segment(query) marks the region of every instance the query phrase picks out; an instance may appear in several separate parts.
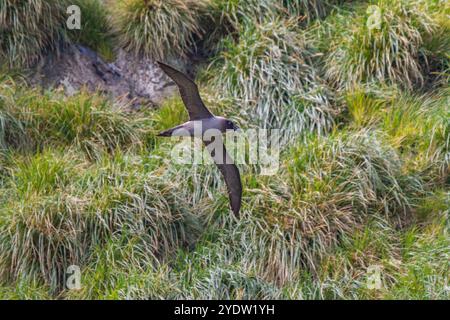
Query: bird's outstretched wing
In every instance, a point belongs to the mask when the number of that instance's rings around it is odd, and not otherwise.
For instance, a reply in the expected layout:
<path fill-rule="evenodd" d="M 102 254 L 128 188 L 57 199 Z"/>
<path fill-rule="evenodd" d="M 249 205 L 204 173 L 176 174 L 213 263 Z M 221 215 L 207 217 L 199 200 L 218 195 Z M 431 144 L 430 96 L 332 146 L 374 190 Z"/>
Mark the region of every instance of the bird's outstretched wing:
<path fill-rule="evenodd" d="M 228 191 L 231 206 L 232 210 L 236 217 L 239 217 L 239 213 L 241 205 L 242 191 L 242 185 L 239 171 L 237 167 L 227 152 L 221 136 L 222 135 L 214 135 L 210 141 L 207 141 L 205 138 L 203 141 L 212 158 L 222 174 L 224 178 Z M 213 147 L 217 145 L 217 148 Z"/>
<path fill-rule="evenodd" d="M 208 118 L 213 116 L 209 110 L 206 107 L 201 99 L 198 89 L 197 85 L 183 73 L 177 70 L 172 67 L 161 62 L 157 62 L 163 71 L 176 83 L 178 87 L 183 101 L 187 109 L 191 121 L 203 119 Z"/>

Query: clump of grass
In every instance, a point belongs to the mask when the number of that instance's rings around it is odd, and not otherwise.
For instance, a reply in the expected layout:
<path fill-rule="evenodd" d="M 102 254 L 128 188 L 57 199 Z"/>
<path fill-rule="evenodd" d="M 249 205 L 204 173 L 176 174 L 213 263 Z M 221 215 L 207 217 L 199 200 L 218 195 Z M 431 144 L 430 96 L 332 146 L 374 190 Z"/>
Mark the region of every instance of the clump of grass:
<path fill-rule="evenodd" d="M 376 90 L 372 90 L 368 88 L 355 88 L 346 92 L 344 96 L 346 106 L 348 110 L 348 114 L 351 122 L 351 126 L 358 128 L 370 127 L 380 122 L 381 112 L 385 109 L 389 99 L 392 99 L 392 94 L 396 95 L 397 91 L 390 93 L 387 90 L 383 92 L 382 97 Z"/>
<path fill-rule="evenodd" d="M 153 170 L 155 163 L 144 158 L 122 153 L 115 153 L 112 157 L 106 156 L 91 164 L 81 158 L 72 150 L 45 151 L 41 154 L 25 158 L 11 170 L 11 176 L 7 183 L 10 191 L 7 201 L 1 204 L 0 238 L 2 239 L 0 248 L 1 278 L 6 281 L 13 280 L 20 276 L 27 276 L 44 281 L 53 290 L 62 289 L 65 282 L 66 268 L 73 264 L 83 267 L 87 261 L 95 261 L 96 257 L 91 255 L 93 249 L 103 245 L 110 240 L 120 245 L 116 257 L 120 254 L 133 258 L 134 264 L 151 268 L 150 263 L 155 266 L 180 246 L 190 242 L 195 237 L 196 223 L 190 213 L 186 202 L 176 194 L 176 184 Z"/>
<path fill-rule="evenodd" d="M 449 90 L 444 90 L 439 92 L 428 94 L 424 96 L 414 97 L 404 95 L 393 101 L 391 106 L 383 116 L 381 125 L 382 129 L 387 133 L 389 141 L 394 147 L 398 148 L 405 160 L 405 165 L 409 170 L 421 172 L 428 181 L 438 184 L 441 181 L 445 181 L 449 171 L 450 133 L 450 124 L 448 120 L 449 112 Z"/>
<path fill-rule="evenodd" d="M 268 17 L 274 17 L 278 11 L 277 2 L 270 0 L 251 0 L 247 1 L 237 0 L 212 0 L 211 3 L 213 14 L 217 15 L 219 19 L 219 25 L 224 25 L 232 28 L 227 31 L 239 31 L 241 25 L 257 20 L 262 20 Z"/>
<path fill-rule="evenodd" d="M 341 238 L 361 229 L 370 216 L 384 217 L 397 221 L 406 218 L 415 202 L 415 197 L 423 193 L 423 185 L 419 178 L 402 173 L 401 161 L 394 149 L 385 145 L 376 133 L 362 131 L 337 133 L 324 137 L 313 136 L 286 154 L 280 170 L 276 176 L 264 178 L 244 175 L 245 189 L 242 214 L 244 218 L 237 220 L 228 214 L 226 198 L 218 197 L 215 206 L 215 215 L 209 217 L 210 230 L 206 232 L 204 240 L 194 260 L 190 260 L 189 275 L 182 271 L 181 278 L 186 280 L 185 286 L 195 298 L 239 298 L 252 296 L 278 298 L 281 293 L 275 289 L 301 280 L 303 273 L 317 274 L 322 259 L 339 244 Z"/>
<path fill-rule="evenodd" d="M 178 279 L 180 289 L 179 297 L 187 299 L 278 299 L 282 296 L 282 292 L 275 284 L 264 279 L 256 273 L 254 269 L 243 261 L 236 259 L 239 253 L 225 254 L 226 249 L 221 242 L 223 237 L 215 238 L 217 234 L 214 230 L 210 229 L 207 234 L 192 253 L 186 252 L 182 252 L 177 258 L 174 265 L 174 269 Z M 187 270 L 191 270 L 188 275 Z"/>
<path fill-rule="evenodd" d="M 299 16 L 303 16 L 308 23 L 312 21 L 317 18 L 322 18 L 327 14 L 328 8 L 332 1 L 326 0 L 281 0 L 282 5 L 287 9 L 290 14 Z"/>
<path fill-rule="evenodd" d="M 4 148 L 14 148 L 24 150 L 38 150 L 50 145 L 69 145 L 74 144 L 78 146 L 90 156 L 94 158 L 97 152 L 106 151 L 111 152 L 118 147 L 137 146 L 141 144 L 141 138 L 145 133 L 145 118 L 135 117 L 122 110 L 112 107 L 107 99 L 98 95 L 92 95 L 84 91 L 71 97 L 64 97 L 56 93 L 49 92 L 42 94 L 35 90 L 30 90 L 18 87 L 10 87 L 6 86 L 1 90 L 0 103 L 0 117 L 4 119 L 0 126 L 0 140 Z"/>
<path fill-rule="evenodd" d="M 223 44 L 221 40 L 226 36 L 230 36 L 236 39 L 239 37 L 239 32 L 246 23 L 251 23 L 254 21 L 261 21 L 270 17 L 274 18 L 279 11 L 279 7 L 276 1 L 270 0 L 211 0 L 209 6 L 210 15 L 204 19 L 203 25 L 205 26 L 205 35 L 200 42 L 202 51 L 206 54 L 213 56 L 222 50 Z"/>
<path fill-rule="evenodd" d="M 427 181 L 433 185 L 438 185 L 446 180 L 448 175 L 450 132 L 448 117 L 449 110 L 448 106 L 449 96 L 448 90 L 443 89 L 421 95 L 416 95 L 399 91 L 398 88 L 365 88 L 349 91 L 345 98 L 350 118 L 349 126 L 358 128 L 369 127 L 380 129 L 386 136 L 385 142 L 397 150 L 403 161 L 403 171 L 419 173 Z"/>
<path fill-rule="evenodd" d="M 311 21 L 316 18 L 324 16 L 330 1 L 318 0 L 249 0 L 245 1 L 241 0 L 211 0 L 211 10 L 213 15 L 216 19 L 216 24 L 225 28 L 222 31 L 232 32 L 239 31 L 244 24 L 254 22 L 262 22 L 265 20 L 279 16 L 305 17 L 307 21 Z"/>
<path fill-rule="evenodd" d="M 165 59 L 170 55 L 182 56 L 195 51 L 195 39 L 202 34 L 202 29 L 200 23 L 200 17 L 207 6 L 206 1 L 180 0 L 120 0 L 113 4 L 113 11 L 114 23 L 117 28 L 119 42 L 123 48 L 132 52 L 156 59 Z"/>
<path fill-rule="evenodd" d="M 213 76 L 212 81 L 213 88 L 221 97 L 231 99 L 235 105 L 241 105 L 240 113 L 254 120 L 256 124 L 265 128 L 283 128 L 286 140 L 290 139 L 306 128 L 319 132 L 324 132 L 329 128 L 332 121 L 327 92 L 314 67 L 315 50 L 307 33 L 299 30 L 294 20 L 280 20 L 276 19 L 259 23 L 246 23 L 239 35 L 239 41 L 235 42 L 232 38 L 227 38 L 224 42 L 224 51 L 213 60 L 209 68 L 210 72 Z M 315 124 L 310 127 L 306 124 L 310 122 Z"/>
<path fill-rule="evenodd" d="M 324 258 L 319 267 L 321 293 L 319 298 L 332 299 L 381 299 L 394 280 L 394 274 L 398 271 L 398 267 L 401 263 L 401 233 L 388 221 L 380 217 L 371 217 L 364 227 L 351 234 L 344 236 L 338 248 Z M 375 281 L 369 278 L 374 277 Z"/>
<path fill-rule="evenodd" d="M 313 54 L 305 39 L 297 36 L 295 26 L 291 21 L 271 21 L 263 24 L 246 24 L 244 29 L 240 35 L 239 42 L 235 43 L 232 39 L 226 39 L 225 46 L 225 52 L 215 59 L 210 67 L 216 74 L 214 85 L 229 94 L 246 102 L 256 101 L 264 90 L 270 103 L 275 105 L 287 98 L 286 87 L 302 88 L 304 84 L 314 83 L 311 78 L 312 70 L 311 66 L 305 63 L 310 61 Z M 299 74 L 306 77 L 294 77 Z M 216 66 L 218 70 L 213 69 Z M 303 59 L 304 63 L 300 63 Z"/>
<path fill-rule="evenodd" d="M 385 297 L 388 299 L 448 299 L 450 296 L 448 290 L 448 274 L 449 270 L 448 257 L 450 253 L 450 244 L 448 230 L 448 212 L 449 196 L 447 192 L 446 199 L 447 209 L 441 212 L 441 217 L 421 228 L 414 228 L 405 233 L 403 240 L 402 263 L 399 271 L 394 278 L 394 283 L 386 292 Z"/>
<path fill-rule="evenodd" d="M 419 10 L 418 5 L 411 1 L 398 0 L 392 1 L 379 0 L 371 2 L 380 14 L 380 23 L 369 24 L 375 12 L 367 10 L 365 14 L 354 15 L 347 20 L 341 34 L 336 37 L 331 47 L 326 63 L 326 73 L 329 79 L 336 85 L 340 87 L 351 87 L 361 82 L 369 82 L 374 81 L 388 83 L 396 83 L 409 88 L 423 84 L 426 61 L 426 57 L 423 53 L 424 40 L 432 35 L 435 28 L 435 23 L 425 11 Z"/>
<path fill-rule="evenodd" d="M 436 24 L 436 27 L 432 37 L 428 37 L 424 39 L 424 47 L 425 53 L 428 59 L 429 67 L 430 72 L 426 80 L 430 83 L 430 86 L 436 86 L 441 82 L 444 86 L 450 84 L 450 38 L 447 36 L 450 32 L 450 23 L 449 19 L 450 11 L 450 5 L 447 3 L 440 4 L 434 3 L 438 8 L 430 9 L 431 15 Z"/>
<path fill-rule="evenodd" d="M 0 2 L 0 64 L 5 63 L 11 67 L 18 67 L 29 66 L 42 58 L 45 52 L 59 49 L 62 44 L 67 41 L 67 36 L 65 28 L 65 14 L 67 6 L 67 1 L 43 0 L 32 0 L 28 1 L 22 0 L 6 0 Z"/>
<path fill-rule="evenodd" d="M 0 298 L 4 300 L 50 300 L 54 298 L 49 294 L 49 289 L 47 286 L 43 285 L 34 279 L 30 279 L 25 277 L 20 277 L 15 283 L 14 285 L 0 285 Z"/>
<path fill-rule="evenodd" d="M 51 194 L 55 192 L 60 192 L 69 185 L 70 181 L 76 177 L 77 171 L 83 169 L 83 162 L 72 154 L 67 154 L 63 156 L 57 153 L 53 153 L 45 149 L 43 153 L 39 153 L 30 158 L 26 156 L 22 157 L 18 156 L 15 157 L 13 172 L 11 174 L 14 180 L 14 186 L 17 194 L 22 195 L 26 198 L 32 195 L 47 194 Z"/>
<path fill-rule="evenodd" d="M 179 291 L 177 279 L 171 273 L 169 262 L 159 263 L 155 266 L 154 261 L 146 254 L 141 254 L 136 241 L 129 241 L 118 239 L 112 239 L 105 244 L 95 247 L 90 259 L 82 271 L 83 276 L 82 280 L 83 285 L 81 290 L 65 290 L 60 295 L 67 299 L 176 299 Z"/>
<path fill-rule="evenodd" d="M 267 200 L 261 199 L 257 207 L 268 224 L 280 230 L 280 235 L 290 234 L 282 243 L 289 251 L 279 250 L 279 261 L 286 261 L 283 273 L 278 275 L 283 280 L 291 273 L 295 273 L 295 267 L 289 264 L 294 260 L 287 260 L 297 257 L 294 261 L 306 263 L 314 271 L 316 261 L 314 257 L 322 257 L 330 247 L 337 244 L 340 235 L 348 234 L 358 228 L 368 215 L 373 214 L 390 216 L 399 219 L 405 216 L 414 202 L 414 198 L 423 191 L 422 183 L 418 178 L 405 176 L 401 171 L 401 161 L 393 149 L 385 146 L 380 138 L 373 133 L 363 131 L 334 134 L 325 138 L 314 138 L 291 152 L 290 160 L 286 163 L 288 175 L 284 187 L 288 189 L 282 193 L 279 187 L 271 191 L 268 187 Z M 271 268 L 272 273 L 277 274 L 277 269 Z M 275 237 L 267 234 L 269 238 Z"/>
<path fill-rule="evenodd" d="M 312 297 L 324 299 L 448 299 L 446 288 L 447 275 L 449 268 L 446 257 L 450 253 L 448 242 L 448 206 L 449 198 L 447 193 L 440 201 L 435 199 L 442 197 L 436 195 L 426 198 L 426 211 L 430 210 L 434 214 L 423 219 L 420 224 L 416 224 L 404 229 L 399 229 L 384 219 L 373 219 L 361 230 L 345 237 L 339 247 L 327 256 L 320 265 L 319 277 L 320 281 L 313 286 L 314 290 Z M 374 278 L 380 280 L 379 286 L 369 287 L 374 284 Z M 422 203 L 416 208 L 422 212 Z M 373 271 L 377 269 L 378 277 Z"/>
<path fill-rule="evenodd" d="M 69 30 L 68 32 L 72 42 L 82 44 L 99 53 L 101 57 L 108 61 L 114 60 L 113 39 L 113 35 L 111 31 L 111 27 L 110 18 L 104 3 L 99 0 L 77 0 L 72 3 L 78 5 L 81 10 L 81 30 Z"/>
<path fill-rule="evenodd" d="M 404 176 L 401 170 L 401 162 L 394 150 L 384 145 L 382 141 L 373 134 L 364 131 L 360 133 L 345 133 L 313 143 L 309 146 L 308 151 L 304 150 L 299 158 L 293 161 L 294 164 L 290 170 L 292 177 L 292 184 L 298 192 L 294 192 L 294 197 L 298 196 L 298 200 L 307 202 L 320 212 L 335 212 L 331 217 L 336 218 L 335 224 L 324 223 L 339 233 L 345 231 L 353 222 L 354 226 L 366 214 L 385 214 L 396 218 L 406 214 L 413 203 L 415 194 L 423 192 L 423 186 L 417 178 Z M 313 237 L 322 240 L 327 239 L 329 234 L 322 236 L 314 233 Z M 326 217 L 320 214 L 314 218 L 320 220 L 319 216 Z M 350 224 L 343 221 L 347 220 Z"/>

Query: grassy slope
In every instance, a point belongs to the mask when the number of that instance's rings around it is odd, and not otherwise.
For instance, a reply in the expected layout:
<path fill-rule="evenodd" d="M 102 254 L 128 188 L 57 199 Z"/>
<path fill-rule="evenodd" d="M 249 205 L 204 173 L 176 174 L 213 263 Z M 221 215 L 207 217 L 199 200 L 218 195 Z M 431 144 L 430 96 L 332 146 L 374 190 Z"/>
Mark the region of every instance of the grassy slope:
<path fill-rule="evenodd" d="M 0 297 L 5 298 L 303 298 L 389 298 L 448 299 L 450 245 L 449 228 L 449 135 L 448 44 L 442 34 L 448 27 L 442 16 L 449 11 L 431 0 L 411 17 L 408 1 L 396 1 L 397 6 L 406 5 L 404 12 L 379 0 L 389 22 L 406 13 L 407 30 L 391 30 L 393 35 L 413 35 L 414 41 L 399 47 L 405 60 L 386 67 L 392 46 L 380 47 L 387 23 L 378 34 L 368 34 L 362 19 L 369 3 L 362 0 L 350 8 L 341 3 L 333 9 L 333 1 L 310 1 L 318 7 L 303 5 L 309 1 L 279 1 L 248 1 L 216 0 L 203 4 L 201 10 L 209 10 L 218 28 L 202 28 L 206 38 L 198 46 L 217 44 L 210 52 L 218 52 L 202 77 L 204 95 L 213 109 L 237 119 L 244 127 L 285 125 L 288 137 L 283 148 L 279 173 L 271 178 L 257 175 L 254 167 L 241 166 L 245 188 L 242 220 L 236 220 L 229 212 L 222 179 L 214 166 L 183 166 L 164 161 L 174 141 L 155 139 L 155 132 L 181 122 L 187 115 L 179 98 L 168 100 L 161 109 L 130 114 L 112 108 L 107 98 L 83 92 L 67 99 L 58 93 L 30 89 L 5 77 L 0 85 Z M 83 287 L 80 291 L 63 289 L 68 264 L 81 265 Z M 342 81 L 355 57 L 367 58 L 354 78 Z M 368 269 L 375 266 L 380 270 L 381 289 L 370 289 Z M 180 34 L 189 42 L 198 37 L 197 20 Z M 168 46 L 145 48 L 150 55 L 173 54 Z M 99 31 L 99 43 L 111 43 L 103 32 L 105 19 L 91 29 Z M 277 17 L 289 2 L 290 21 Z M 162 11 L 155 21 L 162 23 L 175 18 Z M 375 44 L 380 55 L 366 55 L 368 45 Z M 428 78 L 423 58 L 438 75 Z M 306 11 L 312 15 L 298 22 L 291 20 Z M 411 83 L 399 83 L 401 73 L 410 75 Z M 433 21 L 433 30 L 422 30 L 423 23 Z M 254 22 L 252 12 L 259 12 L 264 19 Z M 367 46 L 349 46 L 356 38 Z M 182 0 L 173 0 L 174 5 L 184 11 Z M 339 32 L 353 21 L 354 28 L 346 32 Z M 95 39 L 85 38 L 77 40 L 96 44 Z M 383 72 L 372 71 L 377 61 Z M 421 32 L 432 32 L 423 42 Z M 145 33 L 146 40 L 159 35 Z M 335 41 L 342 46 L 326 45 Z M 222 92 L 220 98 L 210 92 Z M 433 91 L 426 82 L 433 81 Z M 269 76 L 263 71 L 272 68 Z"/>

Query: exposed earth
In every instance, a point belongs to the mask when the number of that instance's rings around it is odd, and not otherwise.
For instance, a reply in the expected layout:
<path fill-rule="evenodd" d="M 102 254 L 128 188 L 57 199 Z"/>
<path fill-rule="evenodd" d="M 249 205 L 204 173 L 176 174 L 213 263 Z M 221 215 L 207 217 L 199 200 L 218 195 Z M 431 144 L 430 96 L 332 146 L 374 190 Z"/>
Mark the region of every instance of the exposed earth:
<path fill-rule="evenodd" d="M 43 61 L 33 68 L 29 79 L 31 85 L 39 85 L 45 88 L 63 88 L 68 96 L 83 88 L 93 92 L 97 89 L 113 97 L 118 103 L 136 108 L 143 106 L 157 106 L 167 97 L 176 92 L 176 86 L 162 71 L 154 61 L 133 55 L 122 50 L 118 50 L 115 61 L 110 63 L 104 62 L 97 53 L 86 47 L 76 45 L 70 47 L 57 55 L 50 55 Z M 168 63 L 192 75 L 192 71 L 187 67 L 188 63 L 172 58 Z"/>

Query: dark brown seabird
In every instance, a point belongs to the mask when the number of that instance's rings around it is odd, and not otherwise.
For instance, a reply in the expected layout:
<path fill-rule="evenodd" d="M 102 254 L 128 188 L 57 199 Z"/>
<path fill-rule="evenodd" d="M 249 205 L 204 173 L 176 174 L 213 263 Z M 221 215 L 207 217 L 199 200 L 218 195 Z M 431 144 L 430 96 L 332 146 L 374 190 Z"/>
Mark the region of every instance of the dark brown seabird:
<path fill-rule="evenodd" d="M 242 185 L 239 170 L 227 152 L 224 144 L 220 135 L 214 135 L 209 139 L 204 135 L 205 131 L 212 129 L 218 130 L 218 132 L 223 133 L 227 130 L 238 130 L 239 128 L 231 121 L 225 118 L 213 115 L 207 108 L 202 101 L 196 84 L 184 74 L 170 66 L 161 62 L 157 62 L 161 68 L 178 86 L 181 97 L 189 115 L 190 121 L 162 132 L 157 136 L 188 136 L 201 138 L 210 154 L 223 176 L 227 186 L 231 207 L 234 214 L 238 217 L 241 205 L 242 191 Z M 197 133 L 195 128 L 201 127 L 201 131 Z M 217 152 L 217 144 L 222 149 Z"/>

